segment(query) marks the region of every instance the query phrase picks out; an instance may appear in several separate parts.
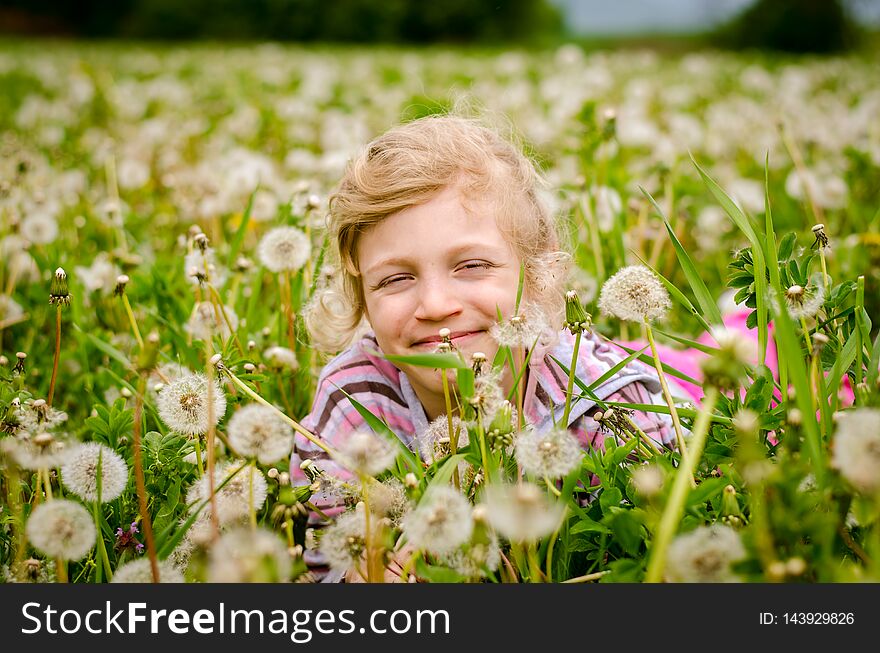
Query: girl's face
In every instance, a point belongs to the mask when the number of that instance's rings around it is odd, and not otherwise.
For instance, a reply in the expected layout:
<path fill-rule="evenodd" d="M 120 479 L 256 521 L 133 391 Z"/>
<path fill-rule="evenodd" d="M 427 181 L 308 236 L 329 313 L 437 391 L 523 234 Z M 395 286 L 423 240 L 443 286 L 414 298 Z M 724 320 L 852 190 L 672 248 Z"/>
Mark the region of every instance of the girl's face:
<path fill-rule="evenodd" d="M 471 354 L 480 350 L 492 361 L 498 347 L 488 331 L 497 320 L 497 309 L 506 318 L 513 314 L 521 262 L 497 226 L 491 202 L 468 200 L 469 213 L 463 205 L 463 197 L 457 187 L 449 187 L 424 204 L 392 214 L 360 237 L 356 253 L 362 280 L 367 318 L 384 353 L 390 355 L 408 355 L 435 351 L 440 338 L 437 332 L 444 327 L 450 329 L 452 343 L 469 361 Z M 445 411 L 441 379 L 437 370 L 400 364 L 431 418 Z"/>

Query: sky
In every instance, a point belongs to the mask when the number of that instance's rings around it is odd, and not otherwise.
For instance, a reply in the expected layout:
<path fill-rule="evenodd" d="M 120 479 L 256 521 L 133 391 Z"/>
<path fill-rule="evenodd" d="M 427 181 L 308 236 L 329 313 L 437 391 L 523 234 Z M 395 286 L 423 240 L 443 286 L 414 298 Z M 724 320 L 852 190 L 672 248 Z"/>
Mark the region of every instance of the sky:
<path fill-rule="evenodd" d="M 752 3 L 755 0 L 550 0 L 563 9 L 572 32 L 588 34 L 621 34 L 645 32 L 660 33 L 676 32 L 681 33 L 699 31 L 717 24 L 733 16 Z M 849 0 L 856 15 L 865 22 L 880 26 L 880 0 Z"/>

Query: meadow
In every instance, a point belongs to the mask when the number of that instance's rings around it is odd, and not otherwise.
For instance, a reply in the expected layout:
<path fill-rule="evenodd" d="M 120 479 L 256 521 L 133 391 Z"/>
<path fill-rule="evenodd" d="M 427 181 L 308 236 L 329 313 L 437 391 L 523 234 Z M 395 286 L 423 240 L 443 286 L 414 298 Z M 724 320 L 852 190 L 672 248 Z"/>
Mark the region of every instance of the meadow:
<path fill-rule="evenodd" d="M 705 51 L 665 55 L 646 50 L 586 51 L 574 45 L 534 51 L 192 45 L 174 46 L 0 41 L 0 575 L 6 582 L 310 582 L 309 553 L 319 548 L 335 568 L 371 581 L 468 582 L 844 582 L 880 580 L 880 336 L 880 68 L 873 53 L 833 58 L 793 58 Z M 573 258 L 565 325 L 577 339 L 587 329 L 618 343 L 643 343 L 620 352 L 624 363 L 639 358 L 694 392 L 653 406 L 599 404 L 604 447 L 552 459 L 539 453 L 566 444 L 539 439 L 516 419 L 516 398 L 488 412 L 482 399 L 490 367 L 521 369 L 528 342 L 503 346 L 496 361 L 470 361 L 447 350 L 408 362 L 455 373 L 450 399 L 461 417 L 417 454 L 407 449 L 381 420 L 367 414 L 372 431 L 333 456 L 352 472 L 343 482 L 310 465 L 290 469 L 293 440 L 313 437 L 299 424 L 312 405 L 318 373 L 330 355 L 315 350 L 302 323 L 310 299 L 337 273 L 326 261 L 326 202 L 354 151 L 396 122 L 462 105 L 508 119 L 548 180 L 543 198 L 562 219 Z M 634 265 L 670 300 L 670 310 L 628 312 L 601 300 L 617 271 Z M 658 451 L 628 417 L 634 409 L 673 415 L 684 446 Z M 321 493 L 343 495 L 350 510 L 322 530 L 308 523 Z M 573 382 L 569 401 L 590 400 L 594 387 Z M 720 330 L 724 325 L 753 330 L 755 344 Z"/>

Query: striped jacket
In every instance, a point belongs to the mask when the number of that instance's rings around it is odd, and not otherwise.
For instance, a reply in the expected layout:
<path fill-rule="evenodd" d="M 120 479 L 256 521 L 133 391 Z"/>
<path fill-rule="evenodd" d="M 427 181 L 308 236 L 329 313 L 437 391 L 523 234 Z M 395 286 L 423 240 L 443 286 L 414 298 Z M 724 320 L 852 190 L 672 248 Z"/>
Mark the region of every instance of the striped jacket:
<path fill-rule="evenodd" d="M 370 333 L 328 362 L 321 373 L 312 410 L 302 421 L 303 426 L 333 446 L 344 441 L 353 431 L 366 428 L 365 421 L 347 398 L 346 392 L 384 421 L 410 449 L 415 449 L 416 435 L 428 427 L 428 421 L 424 409 L 405 374 L 388 361 L 371 353 L 381 351 L 374 335 Z M 562 419 L 568 378 L 553 358 L 568 366 L 572 358 L 574 339 L 568 331 L 561 331 L 555 344 L 542 346 L 534 351 L 530 359 L 527 385 L 523 404 L 525 421 L 539 431 L 547 430 Z M 598 400 L 645 404 L 664 404 L 656 372 L 649 366 L 634 360 L 593 390 Z M 577 377 L 587 384 L 593 383 L 627 355 L 594 334 L 584 333 L 581 340 L 577 366 Z M 568 426 L 585 449 L 603 447 L 606 434 L 592 416 L 598 410 L 594 401 L 579 399 L 572 404 Z M 292 456 L 290 471 L 293 485 L 308 482 L 299 466 L 303 459 L 310 458 L 327 473 L 348 479 L 352 474 L 325 456 L 323 451 L 301 435 L 297 435 L 295 452 Z M 669 416 L 663 414 L 636 412 L 631 416 L 645 434 L 666 446 L 673 446 L 675 436 Z M 315 495 L 311 500 L 325 512 L 332 515 L 342 510 L 333 496 Z M 308 551 L 305 559 L 319 572 L 322 561 L 317 551 Z M 309 520 L 318 527 L 321 521 L 314 513 Z"/>

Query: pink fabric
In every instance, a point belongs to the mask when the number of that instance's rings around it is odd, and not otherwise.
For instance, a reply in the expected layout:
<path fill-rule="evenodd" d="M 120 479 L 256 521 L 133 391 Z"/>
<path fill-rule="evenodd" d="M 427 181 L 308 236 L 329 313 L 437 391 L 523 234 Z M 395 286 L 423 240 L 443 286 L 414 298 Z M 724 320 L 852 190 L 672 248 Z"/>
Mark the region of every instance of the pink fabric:
<path fill-rule="evenodd" d="M 695 348 L 677 349 L 658 343 L 657 348 L 659 357 L 663 363 L 690 377 L 702 381 L 700 362 L 707 354 Z M 725 327 L 750 339 L 755 343 L 756 352 L 758 343 L 757 329 L 749 329 L 745 326 L 750 309 L 741 309 L 727 314 L 723 318 Z M 774 377 L 778 381 L 777 353 L 773 336 L 773 326 L 771 322 L 768 326 L 769 335 L 765 363 L 772 372 Z M 854 401 L 854 393 L 848 377 L 844 376 L 843 381 L 840 386 L 839 398 L 842 406 L 852 405 Z M 702 387 L 677 378 L 671 377 L 683 389 L 688 392 L 695 402 L 699 403 L 704 395 Z M 711 347 L 717 346 L 709 333 L 704 333 L 696 341 Z M 641 341 L 621 342 L 621 344 L 631 349 L 640 349 L 648 343 Z M 751 363 L 758 364 L 757 355 Z M 776 397 L 779 398 L 779 393 L 775 392 Z"/>

